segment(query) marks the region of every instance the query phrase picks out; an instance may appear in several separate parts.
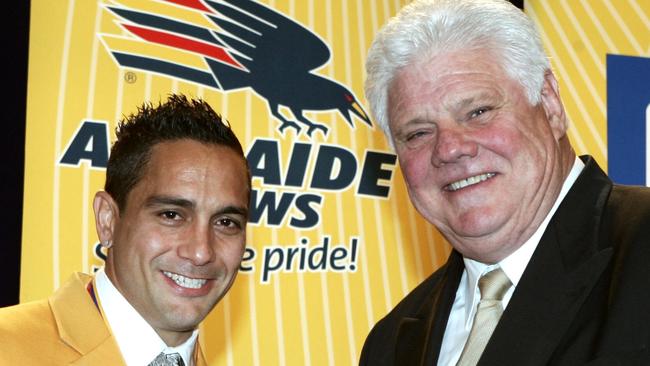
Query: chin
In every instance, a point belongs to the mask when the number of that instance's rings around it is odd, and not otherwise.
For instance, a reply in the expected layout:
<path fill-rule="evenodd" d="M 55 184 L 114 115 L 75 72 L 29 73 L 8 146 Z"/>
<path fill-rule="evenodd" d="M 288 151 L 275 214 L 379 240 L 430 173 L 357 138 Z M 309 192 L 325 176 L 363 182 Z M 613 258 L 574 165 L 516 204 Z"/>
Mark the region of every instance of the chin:
<path fill-rule="evenodd" d="M 485 240 L 492 235 L 495 231 L 490 227 L 474 226 L 468 227 L 467 226 L 455 231 L 457 235 L 464 238 L 480 240 L 480 241 Z"/>
<path fill-rule="evenodd" d="M 455 228 L 450 235 L 444 235 L 452 246 L 464 256 L 484 262 L 489 261 L 498 261 L 504 250 L 504 242 L 502 237 L 498 236 L 494 227 L 488 227 L 466 226 L 461 228 Z"/>
<path fill-rule="evenodd" d="M 181 313 L 168 320 L 170 327 L 179 331 L 190 331 L 196 328 L 203 319 L 205 317 L 198 314 Z"/>
<path fill-rule="evenodd" d="M 506 225 L 508 221 L 512 219 L 513 215 L 517 213 L 517 205 L 509 200 L 493 200 L 491 199 L 486 202 L 478 202 L 474 205 L 465 207 L 457 211 L 457 224 L 465 227 L 469 230 L 476 231 L 483 231 L 484 233 L 493 232 Z"/>
<path fill-rule="evenodd" d="M 189 301 L 185 298 L 184 301 L 177 302 L 173 305 L 169 307 L 167 312 L 169 320 L 181 323 L 189 323 L 194 322 L 197 318 L 199 323 L 205 315 L 206 316 L 211 308 L 207 303 L 203 302 L 199 303 Z"/>

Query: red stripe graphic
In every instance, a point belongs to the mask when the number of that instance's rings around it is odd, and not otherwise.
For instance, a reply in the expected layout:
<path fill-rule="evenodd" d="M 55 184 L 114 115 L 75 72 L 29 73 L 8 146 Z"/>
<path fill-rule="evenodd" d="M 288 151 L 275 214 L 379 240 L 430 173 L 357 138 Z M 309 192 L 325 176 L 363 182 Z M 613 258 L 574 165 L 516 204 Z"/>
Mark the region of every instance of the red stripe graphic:
<path fill-rule="evenodd" d="M 198 53 L 224 62 L 237 68 L 244 69 L 242 65 L 230 56 L 228 52 L 221 47 L 215 46 L 164 32 L 157 31 L 132 25 L 123 24 L 124 27 L 134 34 L 148 41 Z"/>
<path fill-rule="evenodd" d="M 205 7 L 200 0 L 165 0 L 171 3 L 174 3 L 183 6 L 206 12 L 211 12 L 211 10 Z"/>

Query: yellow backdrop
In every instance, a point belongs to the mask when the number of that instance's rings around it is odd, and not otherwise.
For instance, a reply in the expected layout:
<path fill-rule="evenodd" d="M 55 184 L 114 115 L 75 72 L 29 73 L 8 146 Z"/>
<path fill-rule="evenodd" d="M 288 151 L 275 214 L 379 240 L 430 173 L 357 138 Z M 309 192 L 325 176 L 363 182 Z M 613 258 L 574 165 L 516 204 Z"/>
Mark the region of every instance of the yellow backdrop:
<path fill-rule="evenodd" d="M 91 272 L 102 264 L 92 214 L 92 196 L 103 186 L 102 147 L 114 139 L 113 128 L 122 115 L 131 113 L 144 101 L 160 101 L 171 91 L 205 99 L 229 120 L 247 152 L 266 146 L 258 167 L 262 170 L 277 162 L 283 184 L 296 146 L 310 147 L 303 183 L 290 186 L 256 177 L 252 183 L 259 196 L 311 198 L 307 207 L 293 201 L 278 224 L 271 222 L 267 210 L 246 231 L 250 256 L 230 292 L 204 322 L 202 334 L 208 346 L 208 359 L 212 365 L 356 365 L 363 341 L 373 324 L 446 259 L 450 249 L 437 231 L 421 219 L 410 204 L 399 169 L 390 159 L 391 153 L 381 132 L 353 117 L 354 129 L 338 110 L 306 111 L 305 116 L 330 128 L 327 136 L 317 131 L 312 136 L 288 128 L 281 134 L 265 95 L 247 87 L 226 91 L 159 70 L 155 72 L 121 64 L 115 53 L 162 59 L 206 75 L 212 71 L 200 51 L 164 45 L 137 35 L 125 25 L 137 25 L 137 18 L 126 19 L 118 10 L 153 15 L 202 28 L 218 29 L 205 12 L 193 7 L 160 0 L 74 0 L 58 1 L 32 0 L 29 62 L 21 302 L 46 297 L 73 271 Z M 605 75 L 605 52 L 644 56 L 650 55 L 650 5 L 641 0 L 617 1 L 528 1 L 525 7 L 541 28 L 544 40 L 561 83 L 562 92 L 572 124 L 569 134 L 579 153 L 591 152 L 604 167 L 607 161 Z M 377 29 L 407 1 L 393 0 L 264 0 L 264 4 L 318 36 L 329 47 L 331 58 L 311 73 L 349 89 L 362 107 L 367 108 L 362 89 L 364 57 Z M 328 153 L 342 154 L 349 160 L 336 160 L 328 177 L 333 179 L 344 170 L 355 173 L 347 185 L 333 189 L 311 187 L 317 160 Z M 359 190 L 368 176 L 364 166 L 380 175 L 370 178 L 376 187 L 391 187 L 387 197 Z M 299 254 L 317 253 L 313 269 L 301 268 Z M 317 223 L 303 228 L 293 222 L 309 214 L 317 216 Z M 304 248 L 289 262 L 286 255 L 289 248 Z M 293 113 L 285 106 L 279 110 L 288 119 Z M 384 159 L 374 169 L 371 157 Z M 318 92 L 313 90 L 295 90 L 296 95 Z M 323 261 L 324 241 L 330 245 Z M 276 161 L 271 152 L 277 147 Z M 86 136 L 90 125 L 96 127 Z"/>

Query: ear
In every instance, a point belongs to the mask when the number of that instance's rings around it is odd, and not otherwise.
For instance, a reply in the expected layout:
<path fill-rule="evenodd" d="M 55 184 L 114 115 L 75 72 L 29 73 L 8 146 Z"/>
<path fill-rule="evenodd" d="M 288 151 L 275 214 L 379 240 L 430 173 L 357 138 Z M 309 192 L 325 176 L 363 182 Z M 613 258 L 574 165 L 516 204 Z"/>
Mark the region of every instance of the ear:
<path fill-rule="evenodd" d="M 558 83 L 552 71 L 547 70 L 544 76 L 544 80 L 541 92 L 541 103 L 544 109 L 546 116 L 555 138 L 558 141 L 565 136 L 568 128 L 568 123 L 565 112 L 564 107 L 560 98 Z"/>
<path fill-rule="evenodd" d="M 117 204 L 107 192 L 103 191 L 98 191 L 94 197 L 93 206 L 95 218 L 95 224 L 98 237 L 101 243 L 104 245 L 108 244 L 109 248 L 112 243 L 114 236 L 114 230 L 116 222 L 119 218 L 119 210 Z"/>

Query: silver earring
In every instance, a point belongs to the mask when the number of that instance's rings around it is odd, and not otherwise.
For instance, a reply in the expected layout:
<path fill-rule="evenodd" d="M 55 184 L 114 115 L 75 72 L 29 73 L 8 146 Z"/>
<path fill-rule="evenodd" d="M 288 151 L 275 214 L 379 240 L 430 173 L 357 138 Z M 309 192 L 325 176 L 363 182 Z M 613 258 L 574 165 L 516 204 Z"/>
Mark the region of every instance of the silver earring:
<path fill-rule="evenodd" d="M 112 241 L 108 240 L 104 242 L 102 242 L 102 246 L 107 249 L 109 249 L 112 245 Z"/>

